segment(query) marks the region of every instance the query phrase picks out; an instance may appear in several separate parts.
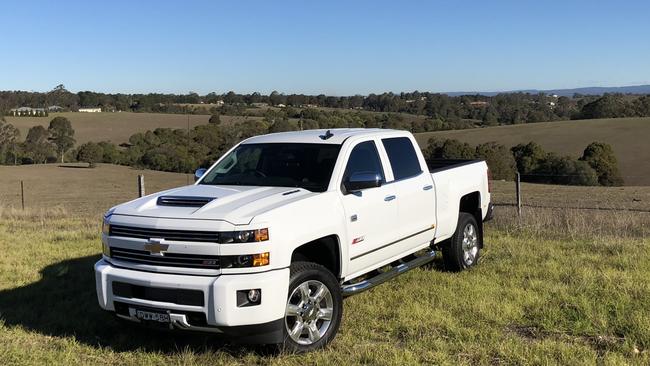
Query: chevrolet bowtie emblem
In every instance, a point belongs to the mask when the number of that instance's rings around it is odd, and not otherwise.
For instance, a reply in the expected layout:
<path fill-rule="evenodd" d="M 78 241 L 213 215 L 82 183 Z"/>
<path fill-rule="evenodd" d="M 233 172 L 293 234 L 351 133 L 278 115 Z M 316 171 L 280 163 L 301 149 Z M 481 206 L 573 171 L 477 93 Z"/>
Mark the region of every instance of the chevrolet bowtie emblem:
<path fill-rule="evenodd" d="M 144 246 L 144 249 L 150 252 L 151 255 L 160 255 L 169 248 L 169 244 L 163 244 L 162 242 L 164 239 L 151 238 Z"/>

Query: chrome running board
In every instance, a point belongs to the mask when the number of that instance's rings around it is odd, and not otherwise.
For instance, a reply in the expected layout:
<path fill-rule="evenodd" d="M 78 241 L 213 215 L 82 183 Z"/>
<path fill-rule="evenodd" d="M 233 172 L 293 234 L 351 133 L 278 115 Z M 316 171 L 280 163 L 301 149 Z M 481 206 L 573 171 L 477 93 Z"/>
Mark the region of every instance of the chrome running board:
<path fill-rule="evenodd" d="M 342 285 L 342 293 L 344 297 L 351 296 L 372 288 L 413 269 L 417 268 L 434 260 L 435 254 L 435 250 L 431 250 L 422 255 L 417 257 L 409 261 L 393 267 L 387 271 L 370 278 L 357 283 Z"/>

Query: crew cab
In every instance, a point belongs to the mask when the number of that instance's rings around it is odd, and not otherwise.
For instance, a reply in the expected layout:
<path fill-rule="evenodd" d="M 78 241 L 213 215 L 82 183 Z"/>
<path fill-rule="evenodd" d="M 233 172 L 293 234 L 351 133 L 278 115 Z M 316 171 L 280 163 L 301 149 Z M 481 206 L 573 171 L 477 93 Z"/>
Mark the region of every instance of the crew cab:
<path fill-rule="evenodd" d="M 343 298 L 371 288 L 400 274 L 429 262 L 441 250 L 445 266 L 451 270 L 459 271 L 476 265 L 483 245 L 483 222 L 491 217 L 488 167 L 484 161 L 425 160 L 413 136 L 405 131 L 378 129 L 334 129 L 276 133 L 249 138 L 234 146 L 209 168 L 197 170 L 195 184 L 153 194 L 113 207 L 104 215 L 102 234 L 103 257 L 94 265 L 99 306 L 122 318 L 152 326 L 183 330 L 214 332 L 246 342 L 278 344 L 290 351 L 303 352 L 323 347 L 334 338 L 341 322 Z"/>

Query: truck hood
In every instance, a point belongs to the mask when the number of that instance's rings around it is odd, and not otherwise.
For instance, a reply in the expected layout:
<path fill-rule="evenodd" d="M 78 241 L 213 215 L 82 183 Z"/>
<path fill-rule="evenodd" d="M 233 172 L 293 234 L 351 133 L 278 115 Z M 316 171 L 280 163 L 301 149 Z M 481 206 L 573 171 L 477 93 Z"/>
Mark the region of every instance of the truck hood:
<path fill-rule="evenodd" d="M 144 216 L 162 218 L 214 220 L 225 221 L 235 225 L 248 225 L 255 216 L 284 205 L 312 196 L 317 194 L 304 189 L 287 187 L 224 186 L 200 185 L 191 185 L 156 193 L 119 205 L 114 208 L 113 214 L 118 215 Z"/>

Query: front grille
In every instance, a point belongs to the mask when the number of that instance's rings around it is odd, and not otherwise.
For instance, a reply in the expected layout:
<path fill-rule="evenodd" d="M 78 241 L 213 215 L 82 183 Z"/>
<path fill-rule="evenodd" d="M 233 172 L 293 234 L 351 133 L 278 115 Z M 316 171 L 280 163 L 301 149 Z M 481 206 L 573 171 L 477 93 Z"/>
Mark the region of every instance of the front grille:
<path fill-rule="evenodd" d="M 117 281 L 112 283 L 113 294 L 120 297 L 140 299 L 152 301 L 165 302 L 182 305 L 199 306 L 204 306 L 204 296 L 203 292 L 199 290 L 178 289 L 174 289 L 140 286 Z"/>
<path fill-rule="evenodd" d="M 173 253 L 164 253 L 162 256 L 158 255 L 152 255 L 147 251 L 136 250 L 116 247 L 110 249 L 111 258 L 143 264 L 176 267 L 192 268 L 211 269 L 220 269 L 220 263 L 219 256 L 201 255 Z"/>
<path fill-rule="evenodd" d="M 187 196 L 162 196 L 157 199 L 157 205 L 162 206 L 169 206 L 192 207 L 201 207 L 205 205 L 211 201 L 215 199 L 215 197 L 209 197 Z"/>
<path fill-rule="evenodd" d="M 144 239 L 157 238 L 161 238 L 167 240 L 178 241 L 201 242 L 219 242 L 219 236 L 218 232 L 208 231 L 171 230 L 165 229 L 158 229 L 138 227 L 117 225 L 111 225 L 109 236 L 115 236 Z"/>

